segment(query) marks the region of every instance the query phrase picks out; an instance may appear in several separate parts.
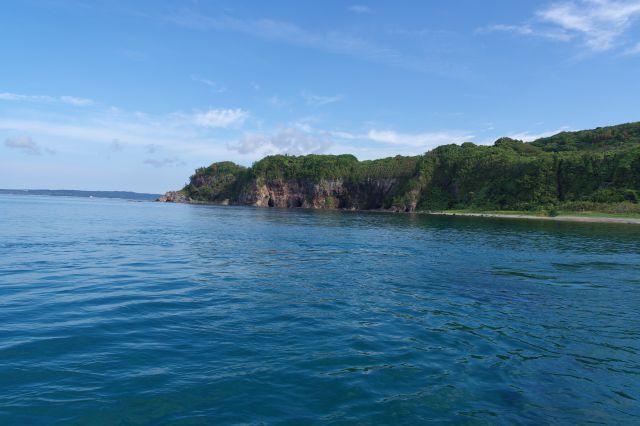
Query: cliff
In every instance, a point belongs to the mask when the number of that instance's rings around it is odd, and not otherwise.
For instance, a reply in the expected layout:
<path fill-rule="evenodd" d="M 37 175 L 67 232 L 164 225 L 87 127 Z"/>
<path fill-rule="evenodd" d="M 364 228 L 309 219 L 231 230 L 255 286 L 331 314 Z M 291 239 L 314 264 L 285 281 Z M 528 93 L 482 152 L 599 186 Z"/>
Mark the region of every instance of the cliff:
<path fill-rule="evenodd" d="M 337 179 L 313 181 L 309 179 L 272 180 L 262 181 L 246 188 L 240 193 L 238 200 L 239 204 L 246 204 L 260 207 L 307 208 L 333 208 L 359 210 L 377 209 L 385 207 L 385 199 L 396 192 L 399 181 L 395 179 L 375 179 L 358 184 Z"/>
<path fill-rule="evenodd" d="M 400 211 L 459 209 L 531 210 L 570 205 L 577 209 L 615 204 L 632 210 L 638 207 L 640 187 L 640 122 L 577 132 L 565 132 L 529 143 L 507 138 L 498 139 L 493 146 L 479 146 L 468 142 L 461 145 L 445 145 L 419 156 L 407 157 L 398 156 L 377 160 L 359 161 L 352 155 L 269 156 L 246 168 L 230 162 L 217 163 L 198 169 L 182 191 L 168 193 L 161 201 L 184 202 L 204 202 L 265 207 L 372 210 L 381 209 Z"/>

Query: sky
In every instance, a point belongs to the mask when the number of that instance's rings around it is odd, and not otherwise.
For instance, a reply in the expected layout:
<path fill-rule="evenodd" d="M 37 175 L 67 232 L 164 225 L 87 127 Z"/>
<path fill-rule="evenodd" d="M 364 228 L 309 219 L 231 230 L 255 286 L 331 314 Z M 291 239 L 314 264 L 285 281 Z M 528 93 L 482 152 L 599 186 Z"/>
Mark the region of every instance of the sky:
<path fill-rule="evenodd" d="M 640 0 L 515 1 L 511 0 L 324 1 L 158 0 L 147 1 L 5 0 L 0 7 L 0 188 L 124 190 L 160 193 L 182 187 L 196 168 L 227 159 L 246 166 L 270 154 L 351 153 L 361 160 L 423 153 L 439 145 L 469 141 L 488 145 L 506 135 L 526 141 L 567 130 L 577 130 L 640 120 Z"/>

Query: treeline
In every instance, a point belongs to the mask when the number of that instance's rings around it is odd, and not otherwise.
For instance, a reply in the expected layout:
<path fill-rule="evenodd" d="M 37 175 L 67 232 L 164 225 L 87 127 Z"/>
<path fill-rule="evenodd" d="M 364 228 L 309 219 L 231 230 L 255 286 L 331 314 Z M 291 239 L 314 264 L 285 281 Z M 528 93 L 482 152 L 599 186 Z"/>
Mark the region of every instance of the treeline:
<path fill-rule="evenodd" d="M 353 199 L 348 192 L 372 190 L 371 182 L 384 182 L 385 191 L 377 208 L 393 208 L 405 210 L 436 210 L 459 209 L 498 210 L 533 210 L 562 208 L 603 210 L 603 206 L 614 205 L 633 210 L 640 200 L 640 122 L 576 132 L 565 132 L 529 143 L 503 137 L 490 146 L 479 146 L 469 142 L 459 145 L 445 145 L 419 156 L 409 157 L 400 156 L 368 161 L 359 161 L 352 155 L 269 156 L 246 168 L 230 162 L 218 163 L 197 170 L 184 190 L 193 199 L 204 201 L 221 201 L 242 202 L 242 194 L 255 190 L 259 186 L 282 181 L 317 183 L 329 181 L 340 181 L 344 189 L 334 196 Z"/>
<path fill-rule="evenodd" d="M 556 151 L 528 152 L 527 143 L 501 140 L 492 147 L 477 146 L 468 144 L 439 147 L 425 156 L 425 171 L 430 178 L 420 198 L 419 208 L 426 210 L 468 208 L 508 210 L 532 210 L 551 207 L 569 201 L 580 201 L 600 203 L 638 202 L 638 190 L 640 186 L 640 147 L 637 143 L 613 150 L 595 151 Z"/>

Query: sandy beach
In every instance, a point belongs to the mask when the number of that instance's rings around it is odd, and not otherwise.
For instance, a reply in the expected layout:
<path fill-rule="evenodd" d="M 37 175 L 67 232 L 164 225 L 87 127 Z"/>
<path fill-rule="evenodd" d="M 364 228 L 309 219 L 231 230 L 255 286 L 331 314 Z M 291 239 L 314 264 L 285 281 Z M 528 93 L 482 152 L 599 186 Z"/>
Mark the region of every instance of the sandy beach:
<path fill-rule="evenodd" d="M 479 213 L 465 212 L 433 212 L 428 214 L 450 216 L 464 216 L 479 217 L 496 218 L 517 219 L 540 220 L 552 221 L 571 222 L 600 223 L 627 224 L 640 225 L 640 218 L 597 217 L 577 216 L 566 215 L 553 216 L 541 216 L 518 214 Z"/>

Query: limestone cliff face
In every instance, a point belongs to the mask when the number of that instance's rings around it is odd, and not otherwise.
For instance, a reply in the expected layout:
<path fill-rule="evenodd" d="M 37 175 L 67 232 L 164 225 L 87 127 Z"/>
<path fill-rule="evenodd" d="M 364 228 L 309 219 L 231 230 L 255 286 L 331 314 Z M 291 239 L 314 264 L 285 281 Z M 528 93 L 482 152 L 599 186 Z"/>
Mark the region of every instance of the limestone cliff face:
<path fill-rule="evenodd" d="M 394 192 L 398 186 L 398 179 L 377 179 L 359 183 L 345 182 L 341 180 L 322 180 L 318 182 L 307 180 L 272 180 L 261 183 L 254 182 L 242 190 L 237 200 L 238 204 L 251 205 L 261 207 L 332 209 L 368 210 L 385 208 L 385 202 Z M 407 206 L 406 210 L 415 210 L 415 202 L 412 206 Z"/>
<path fill-rule="evenodd" d="M 369 179 L 363 182 L 354 183 L 341 180 L 322 180 L 315 182 L 308 180 L 270 180 L 266 181 L 254 180 L 245 183 L 238 192 L 236 197 L 227 197 L 223 198 L 218 194 L 230 192 L 225 188 L 218 188 L 218 192 L 209 193 L 209 200 L 194 199 L 187 196 L 185 192 L 177 191 L 171 191 L 157 201 L 184 203 L 200 203 L 204 201 L 219 204 L 249 205 L 259 207 L 330 209 L 368 210 L 389 209 L 397 211 L 415 211 L 418 193 L 416 191 L 411 202 L 399 205 L 389 205 L 389 200 L 398 190 L 401 182 L 397 179 Z M 195 193 L 202 193 L 203 187 L 208 191 L 213 187 L 219 186 L 220 180 L 199 178 L 192 180 L 191 185 Z M 227 179 L 227 184 L 234 184 L 234 182 Z"/>
<path fill-rule="evenodd" d="M 271 180 L 264 182 L 256 182 L 244 189 L 240 195 L 239 199 L 240 203 L 253 205 L 261 207 L 270 207 L 293 208 L 297 207 L 308 208 L 340 208 L 341 199 L 345 191 L 342 181 L 323 181 L 316 183 L 310 181 L 288 180 Z"/>

